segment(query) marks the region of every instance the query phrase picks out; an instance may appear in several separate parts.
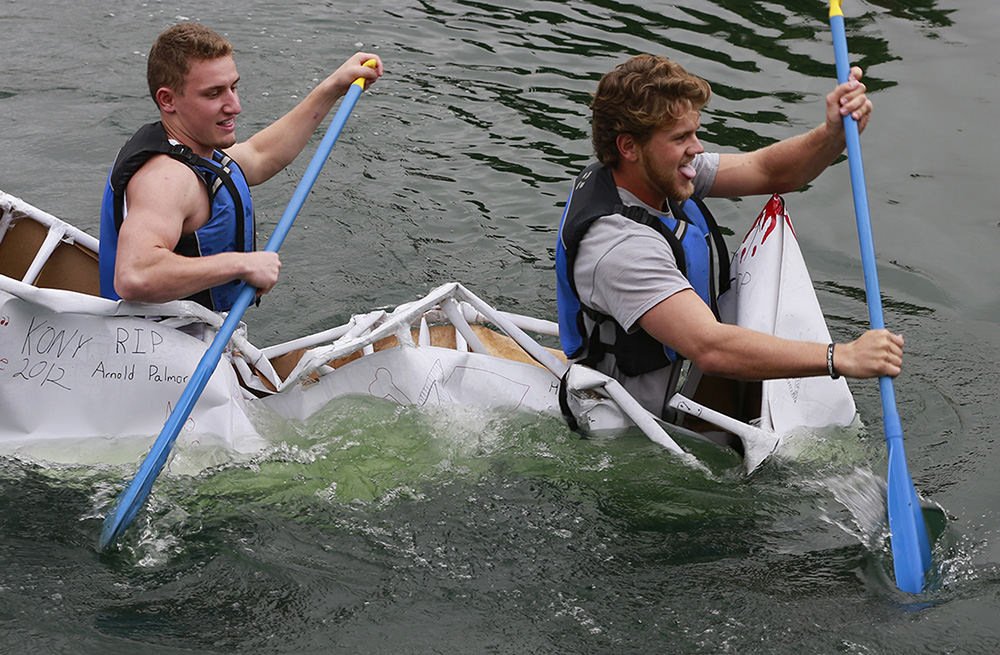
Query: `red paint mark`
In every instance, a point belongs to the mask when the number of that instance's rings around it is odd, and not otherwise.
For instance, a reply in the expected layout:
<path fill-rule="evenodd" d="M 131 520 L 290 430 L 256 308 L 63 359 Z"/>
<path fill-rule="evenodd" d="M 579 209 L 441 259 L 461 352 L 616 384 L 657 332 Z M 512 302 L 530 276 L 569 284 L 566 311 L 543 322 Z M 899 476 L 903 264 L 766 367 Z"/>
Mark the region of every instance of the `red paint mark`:
<path fill-rule="evenodd" d="M 763 245 L 778 225 L 778 220 L 783 219 L 795 236 L 794 228 L 791 223 L 790 219 L 785 211 L 783 201 L 779 195 L 773 194 L 751 226 L 744 238 L 742 247 L 740 251 L 740 261 L 743 261 L 748 254 L 748 248 L 750 248 L 749 256 L 753 257 L 756 253 L 757 247 Z M 758 243 L 757 239 L 759 234 L 761 235 Z"/>
<path fill-rule="evenodd" d="M 753 223 L 750 227 L 744 238 L 744 242 L 751 236 L 761 223 L 761 219 L 763 218 L 764 212 L 762 211 L 757 217 Z"/>
<path fill-rule="evenodd" d="M 777 224 L 777 217 L 772 214 L 768 214 L 765 218 L 768 222 L 768 224 L 764 231 L 764 234 L 761 240 L 761 245 L 763 245 L 766 241 L 775 228 Z"/>
<path fill-rule="evenodd" d="M 791 231 L 793 236 L 797 239 L 797 236 L 795 232 L 794 226 L 793 226 L 789 216 L 786 212 L 784 216 L 784 217 L 786 225 L 788 226 Z"/>

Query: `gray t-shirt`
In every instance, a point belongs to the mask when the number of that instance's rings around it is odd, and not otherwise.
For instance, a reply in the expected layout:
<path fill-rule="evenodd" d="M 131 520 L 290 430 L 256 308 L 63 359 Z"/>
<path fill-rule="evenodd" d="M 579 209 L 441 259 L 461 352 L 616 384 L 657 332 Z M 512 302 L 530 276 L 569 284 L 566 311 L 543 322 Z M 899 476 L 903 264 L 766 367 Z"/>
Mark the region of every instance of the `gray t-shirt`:
<path fill-rule="evenodd" d="M 661 301 L 691 286 L 678 267 L 671 247 L 657 231 L 618 213 L 598 218 L 587 231 L 580 243 L 574 266 L 575 284 L 582 303 L 612 317 L 630 333 L 638 329 L 637 321 Z M 618 370 L 611 353 L 597 366 L 598 370 L 619 380 L 641 404 L 656 415 L 661 417 L 669 380 L 665 369 L 630 378 Z M 702 153 L 695 156 L 692 165 L 696 171 L 693 197 L 704 198 L 714 182 L 719 164 L 719 155 L 715 153 Z M 638 205 L 655 215 L 664 215 L 664 210 L 647 206 L 631 193 L 619 187 L 619 195 L 625 206 Z M 614 336 L 610 334 L 604 337 L 609 340 Z"/>

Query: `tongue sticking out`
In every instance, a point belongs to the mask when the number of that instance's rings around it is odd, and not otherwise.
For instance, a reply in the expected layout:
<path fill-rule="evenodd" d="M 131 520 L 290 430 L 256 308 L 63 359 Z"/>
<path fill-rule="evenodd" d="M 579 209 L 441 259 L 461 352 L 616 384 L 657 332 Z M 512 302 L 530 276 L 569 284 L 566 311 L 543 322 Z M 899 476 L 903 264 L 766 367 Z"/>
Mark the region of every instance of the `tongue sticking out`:
<path fill-rule="evenodd" d="M 688 165 L 684 165 L 679 168 L 680 174 L 689 180 L 693 179 L 696 175 L 696 171 L 692 166 Z"/>

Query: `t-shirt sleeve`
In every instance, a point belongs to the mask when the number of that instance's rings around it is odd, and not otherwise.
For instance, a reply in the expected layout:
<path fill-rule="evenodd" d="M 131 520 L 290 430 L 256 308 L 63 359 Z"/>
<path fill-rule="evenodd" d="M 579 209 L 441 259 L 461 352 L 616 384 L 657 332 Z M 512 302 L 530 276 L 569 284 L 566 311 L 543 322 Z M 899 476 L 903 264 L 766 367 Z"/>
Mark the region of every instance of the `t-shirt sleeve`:
<path fill-rule="evenodd" d="M 613 318 L 630 332 L 635 328 L 638 320 L 658 303 L 680 291 L 692 287 L 678 269 L 674 255 L 668 243 L 653 229 L 620 215 L 610 215 L 597 220 L 588 230 L 580 244 L 574 268 L 576 287 L 583 303 Z"/>
<path fill-rule="evenodd" d="M 694 189 L 693 196 L 700 199 L 705 198 L 713 185 L 719 168 L 719 154 L 706 152 L 695 155 L 692 165 L 695 168 L 696 176 L 693 181 Z"/>

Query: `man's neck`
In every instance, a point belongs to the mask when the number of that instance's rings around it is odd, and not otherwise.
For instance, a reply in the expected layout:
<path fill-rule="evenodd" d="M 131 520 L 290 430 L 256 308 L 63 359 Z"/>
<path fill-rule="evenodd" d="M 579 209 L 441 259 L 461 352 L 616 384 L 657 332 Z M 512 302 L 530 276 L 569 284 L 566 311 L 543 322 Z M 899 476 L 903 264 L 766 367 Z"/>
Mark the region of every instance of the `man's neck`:
<path fill-rule="evenodd" d="M 186 146 L 190 148 L 195 154 L 207 159 L 211 159 L 214 153 L 213 149 L 200 144 L 185 136 L 184 132 L 174 125 L 169 116 L 161 114 L 161 122 L 168 139 Z"/>
<path fill-rule="evenodd" d="M 622 161 L 618 166 L 612 169 L 612 174 L 617 186 L 628 191 L 645 204 L 654 209 L 661 210 L 666 204 L 666 196 L 653 190 L 639 172 L 638 168 Z"/>

